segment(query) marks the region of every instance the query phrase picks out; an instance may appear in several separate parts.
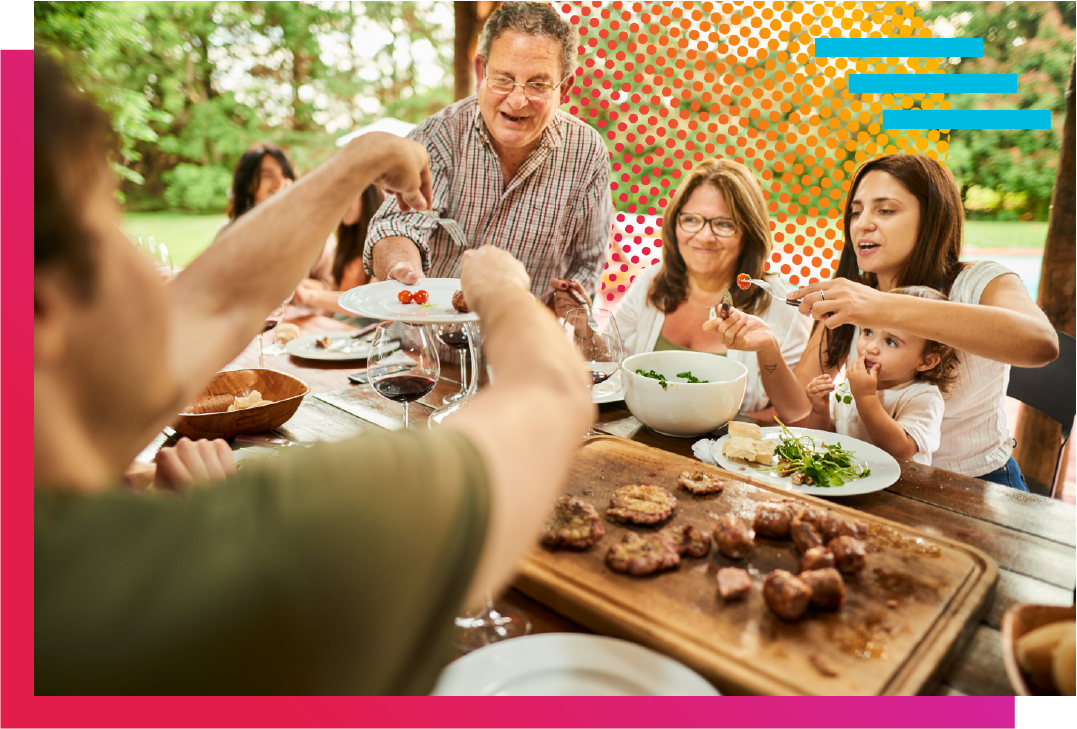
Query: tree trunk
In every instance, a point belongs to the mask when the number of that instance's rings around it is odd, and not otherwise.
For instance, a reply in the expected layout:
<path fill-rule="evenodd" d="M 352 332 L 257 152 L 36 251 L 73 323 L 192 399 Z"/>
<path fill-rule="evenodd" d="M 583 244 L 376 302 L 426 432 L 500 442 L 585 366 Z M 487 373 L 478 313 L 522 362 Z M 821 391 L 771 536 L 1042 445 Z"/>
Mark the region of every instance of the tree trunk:
<path fill-rule="evenodd" d="M 473 73 L 473 61 L 477 48 L 478 36 L 487 17 L 502 3 L 498 2 L 454 2 L 455 22 L 454 63 L 454 99 L 458 101 L 473 94 L 476 80 Z"/>
<path fill-rule="evenodd" d="M 1075 215 L 1075 75 L 1077 68 L 1071 63 L 1071 80 L 1066 96 L 1066 110 L 1061 151 L 1052 203 L 1041 271 L 1038 302 L 1055 329 L 1073 336 L 1075 331 L 1075 233 L 1077 226 Z M 1061 438 L 1060 425 L 1032 408 L 1021 405 L 1016 432 L 1017 445 L 1014 455 L 1020 465 L 1029 487 L 1032 492 L 1049 495 L 1056 475 L 1054 471 L 1058 446 Z M 1063 456 L 1058 478 L 1063 479 L 1067 465 L 1067 457 Z"/>

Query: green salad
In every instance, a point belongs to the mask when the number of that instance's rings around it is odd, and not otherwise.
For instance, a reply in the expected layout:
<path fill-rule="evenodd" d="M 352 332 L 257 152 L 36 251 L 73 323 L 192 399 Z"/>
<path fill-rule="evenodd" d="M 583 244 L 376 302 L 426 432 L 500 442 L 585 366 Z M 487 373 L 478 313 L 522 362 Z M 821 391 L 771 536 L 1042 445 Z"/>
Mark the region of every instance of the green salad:
<path fill-rule="evenodd" d="M 841 486 L 850 481 L 870 475 L 870 469 L 856 464 L 853 458 L 854 452 L 845 449 L 839 444 L 829 445 L 824 443 L 818 444 L 808 435 L 797 437 L 779 420 L 782 430 L 780 441 L 774 450 L 779 459 L 777 465 L 765 470 L 775 471 L 782 475 L 788 475 L 799 472 L 812 485 L 824 487 Z"/>
<path fill-rule="evenodd" d="M 642 376 L 658 380 L 664 390 L 667 388 L 668 382 L 662 374 L 658 373 L 653 370 L 647 371 L 640 369 L 636 369 L 635 372 Z M 689 383 L 697 384 L 702 383 L 708 383 L 709 381 L 698 379 L 689 372 L 679 373 L 675 377 L 683 378 Z"/>

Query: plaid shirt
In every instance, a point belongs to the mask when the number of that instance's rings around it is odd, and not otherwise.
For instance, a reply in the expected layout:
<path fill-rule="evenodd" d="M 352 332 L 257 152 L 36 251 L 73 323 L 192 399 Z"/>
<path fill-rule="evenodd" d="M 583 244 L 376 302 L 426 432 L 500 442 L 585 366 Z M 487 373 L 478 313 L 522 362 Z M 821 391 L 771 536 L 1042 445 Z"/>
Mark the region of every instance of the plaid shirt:
<path fill-rule="evenodd" d="M 433 179 L 433 209 L 439 217 L 455 219 L 463 228 L 471 247 L 491 244 L 506 250 L 522 261 L 531 277 L 532 294 L 543 297 L 552 278 L 575 278 L 592 294 L 597 287 L 606 252 L 613 212 L 610 188 L 609 155 L 598 132 L 559 109 L 543 133 L 539 147 L 531 153 L 506 188 L 501 167 L 480 112 L 477 96 L 455 103 L 420 123 L 408 136 L 427 147 Z M 394 195 L 388 197 L 371 221 L 364 253 L 364 266 L 371 275 L 373 244 L 389 236 L 403 236 L 413 241 L 421 252 L 423 271 L 429 277 L 458 278 L 462 248 L 427 214 L 401 212 Z"/>

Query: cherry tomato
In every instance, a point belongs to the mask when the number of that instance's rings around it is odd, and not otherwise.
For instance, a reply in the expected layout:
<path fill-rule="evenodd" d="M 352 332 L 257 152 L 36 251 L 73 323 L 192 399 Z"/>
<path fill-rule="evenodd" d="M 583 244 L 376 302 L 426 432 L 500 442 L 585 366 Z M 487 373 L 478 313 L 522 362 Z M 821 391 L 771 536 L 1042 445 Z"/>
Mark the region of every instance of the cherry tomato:
<path fill-rule="evenodd" d="M 425 290 L 417 290 L 413 295 L 412 299 L 413 303 L 422 305 L 427 303 L 429 298 L 429 293 Z"/>
<path fill-rule="evenodd" d="M 747 273 L 742 273 L 737 276 L 737 284 L 739 288 L 743 290 L 747 290 L 751 285 L 750 281 L 750 277 Z"/>
<path fill-rule="evenodd" d="M 403 304 L 411 304 L 413 301 L 413 293 L 407 290 L 402 290 L 398 295 L 398 300 Z"/>

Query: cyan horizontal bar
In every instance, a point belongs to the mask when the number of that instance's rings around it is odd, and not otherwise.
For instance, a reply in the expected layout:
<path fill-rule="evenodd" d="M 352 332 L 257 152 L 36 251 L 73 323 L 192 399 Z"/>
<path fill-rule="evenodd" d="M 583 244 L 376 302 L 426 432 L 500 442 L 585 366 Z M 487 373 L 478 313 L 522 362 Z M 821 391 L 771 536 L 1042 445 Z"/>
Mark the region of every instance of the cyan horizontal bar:
<path fill-rule="evenodd" d="M 1017 75 L 1011 74 L 849 74 L 849 92 L 854 93 L 1012 93 L 1017 91 Z"/>
<path fill-rule="evenodd" d="M 815 38 L 815 57 L 983 57 L 983 39 L 957 38 Z"/>
<path fill-rule="evenodd" d="M 1051 112 L 1045 110 L 884 110 L 882 125 L 883 129 L 1051 129 Z"/>

